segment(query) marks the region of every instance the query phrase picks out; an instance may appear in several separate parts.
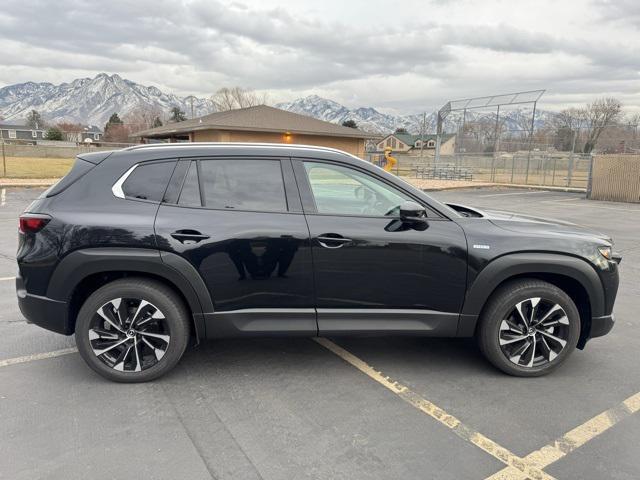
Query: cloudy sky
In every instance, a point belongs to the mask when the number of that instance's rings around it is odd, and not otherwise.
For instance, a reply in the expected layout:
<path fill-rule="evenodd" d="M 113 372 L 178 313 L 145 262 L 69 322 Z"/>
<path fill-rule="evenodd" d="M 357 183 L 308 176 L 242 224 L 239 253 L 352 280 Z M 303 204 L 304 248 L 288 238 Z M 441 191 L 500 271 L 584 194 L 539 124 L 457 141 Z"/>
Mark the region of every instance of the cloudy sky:
<path fill-rule="evenodd" d="M 0 86 L 27 81 L 65 82 L 106 72 L 175 93 L 208 96 L 222 86 L 241 86 L 267 91 L 272 102 L 283 101 L 310 94 L 319 94 L 350 106 L 373 106 L 389 112 L 408 113 L 435 110 L 448 99 L 532 89 L 547 88 L 543 108 L 554 109 L 587 102 L 603 95 L 618 97 L 630 111 L 640 111 L 640 0 L 446 0 L 428 1 L 262 0 L 194 0 L 181 2 L 170 0 L 101 1 L 59 0 L 55 1 L 3 0 L 0 12 Z"/>

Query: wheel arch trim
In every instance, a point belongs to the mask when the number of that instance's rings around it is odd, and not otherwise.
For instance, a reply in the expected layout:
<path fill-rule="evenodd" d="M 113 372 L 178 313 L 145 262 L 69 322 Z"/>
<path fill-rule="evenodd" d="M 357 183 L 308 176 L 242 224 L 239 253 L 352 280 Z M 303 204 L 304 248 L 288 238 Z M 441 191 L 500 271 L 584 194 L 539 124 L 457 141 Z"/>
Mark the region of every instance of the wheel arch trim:
<path fill-rule="evenodd" d="M 468 289 L 462 309 L 461 315 L 478 316 L 490 296 L 499 285 L 511 278 L 529 274 L 552 274 L 566 276 L 578 282 L 588 294 L 592 317 L 604 315 L 605 307 L 605 299 L 602 283 L 598 274 L 588 262 L 579 258 L 567 255 L 546 253 L 519 253 L 502 256 L 491 262 L 483 269 L 479 273 Z"/>
<path fill-rule="evenodd" d="M 176 254 L 151 249 L 129 248 L 92 248 L 77 250 L 64 257 L 60 262 L 52 275 L 47 292 L 47 297 L 60 301 L 69 302 L 74 292 L 81 282 L 92 275 L 111 272 L 126 272 L 155 275 L 175 286 L 186 300 L 194 318 L 194 326 L 197 339 L 206 338 L 203 315 L 214 311 L 212 299 L 202 278 L 195 268 L 186 260 Z"/>

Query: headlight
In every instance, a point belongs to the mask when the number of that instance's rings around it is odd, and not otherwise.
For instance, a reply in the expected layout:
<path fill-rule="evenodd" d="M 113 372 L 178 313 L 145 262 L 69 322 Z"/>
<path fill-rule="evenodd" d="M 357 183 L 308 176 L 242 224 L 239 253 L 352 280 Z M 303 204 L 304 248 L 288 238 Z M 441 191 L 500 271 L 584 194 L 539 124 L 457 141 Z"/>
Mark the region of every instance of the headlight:
<path fill-rule="evenodd" d="M 610 260 L 612 259 L 612 250 L 610 246 L 602 246 L 597 248 L 599 252 L 605 259 Z"/>

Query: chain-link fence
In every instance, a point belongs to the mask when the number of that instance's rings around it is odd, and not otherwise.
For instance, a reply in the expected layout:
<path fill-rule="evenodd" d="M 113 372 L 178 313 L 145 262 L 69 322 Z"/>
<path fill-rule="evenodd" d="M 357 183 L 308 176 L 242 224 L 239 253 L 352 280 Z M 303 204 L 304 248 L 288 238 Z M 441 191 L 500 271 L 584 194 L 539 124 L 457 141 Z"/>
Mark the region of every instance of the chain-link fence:
<path fill-rule="evenodd" d="M 434 156 L 420 156 L 393 154 L 398 161 L 393 170 L 396 175 L 424 179 L 476 181 L 509 184 L 551 186 L 578 188 L 587 189 L 592 159 L 591 155 L 580 154 L 533 152 L 441 155 L 437 163 Z M 367 159 L 377 165 L 384 166 L 385 162 L 384 156 L 379 154 L 370 154 Z"/>

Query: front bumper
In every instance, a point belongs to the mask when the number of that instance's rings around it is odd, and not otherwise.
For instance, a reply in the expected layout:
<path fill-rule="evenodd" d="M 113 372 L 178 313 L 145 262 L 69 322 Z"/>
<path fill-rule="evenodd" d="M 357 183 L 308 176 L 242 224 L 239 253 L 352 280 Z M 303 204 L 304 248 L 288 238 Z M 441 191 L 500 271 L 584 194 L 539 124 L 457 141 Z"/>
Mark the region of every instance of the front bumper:
<path fill-rule="evenodd" d="M 33 323 L 41 327 L 54 332 L 70 336 L 73 332 L 69 330 L 67 319 L 67 314 L 68 306 L 66 302 L 51 299 L 47 297 L 40 296 L 27 293 L 25 288 L 23 279 L 18 275 L 16 278 L 16 291 L 20 310 L 29 323 Z"/>
<path fill-rule="evenodd" d="M 602 316 L 600 317 L 593 317 L 591 321 L 591 326 L 589 334 L 589 338 L 594 338 L 598 337 L 603 336 L 610 332 L 614 325 L 615 321 L 614 314 Z"/>

